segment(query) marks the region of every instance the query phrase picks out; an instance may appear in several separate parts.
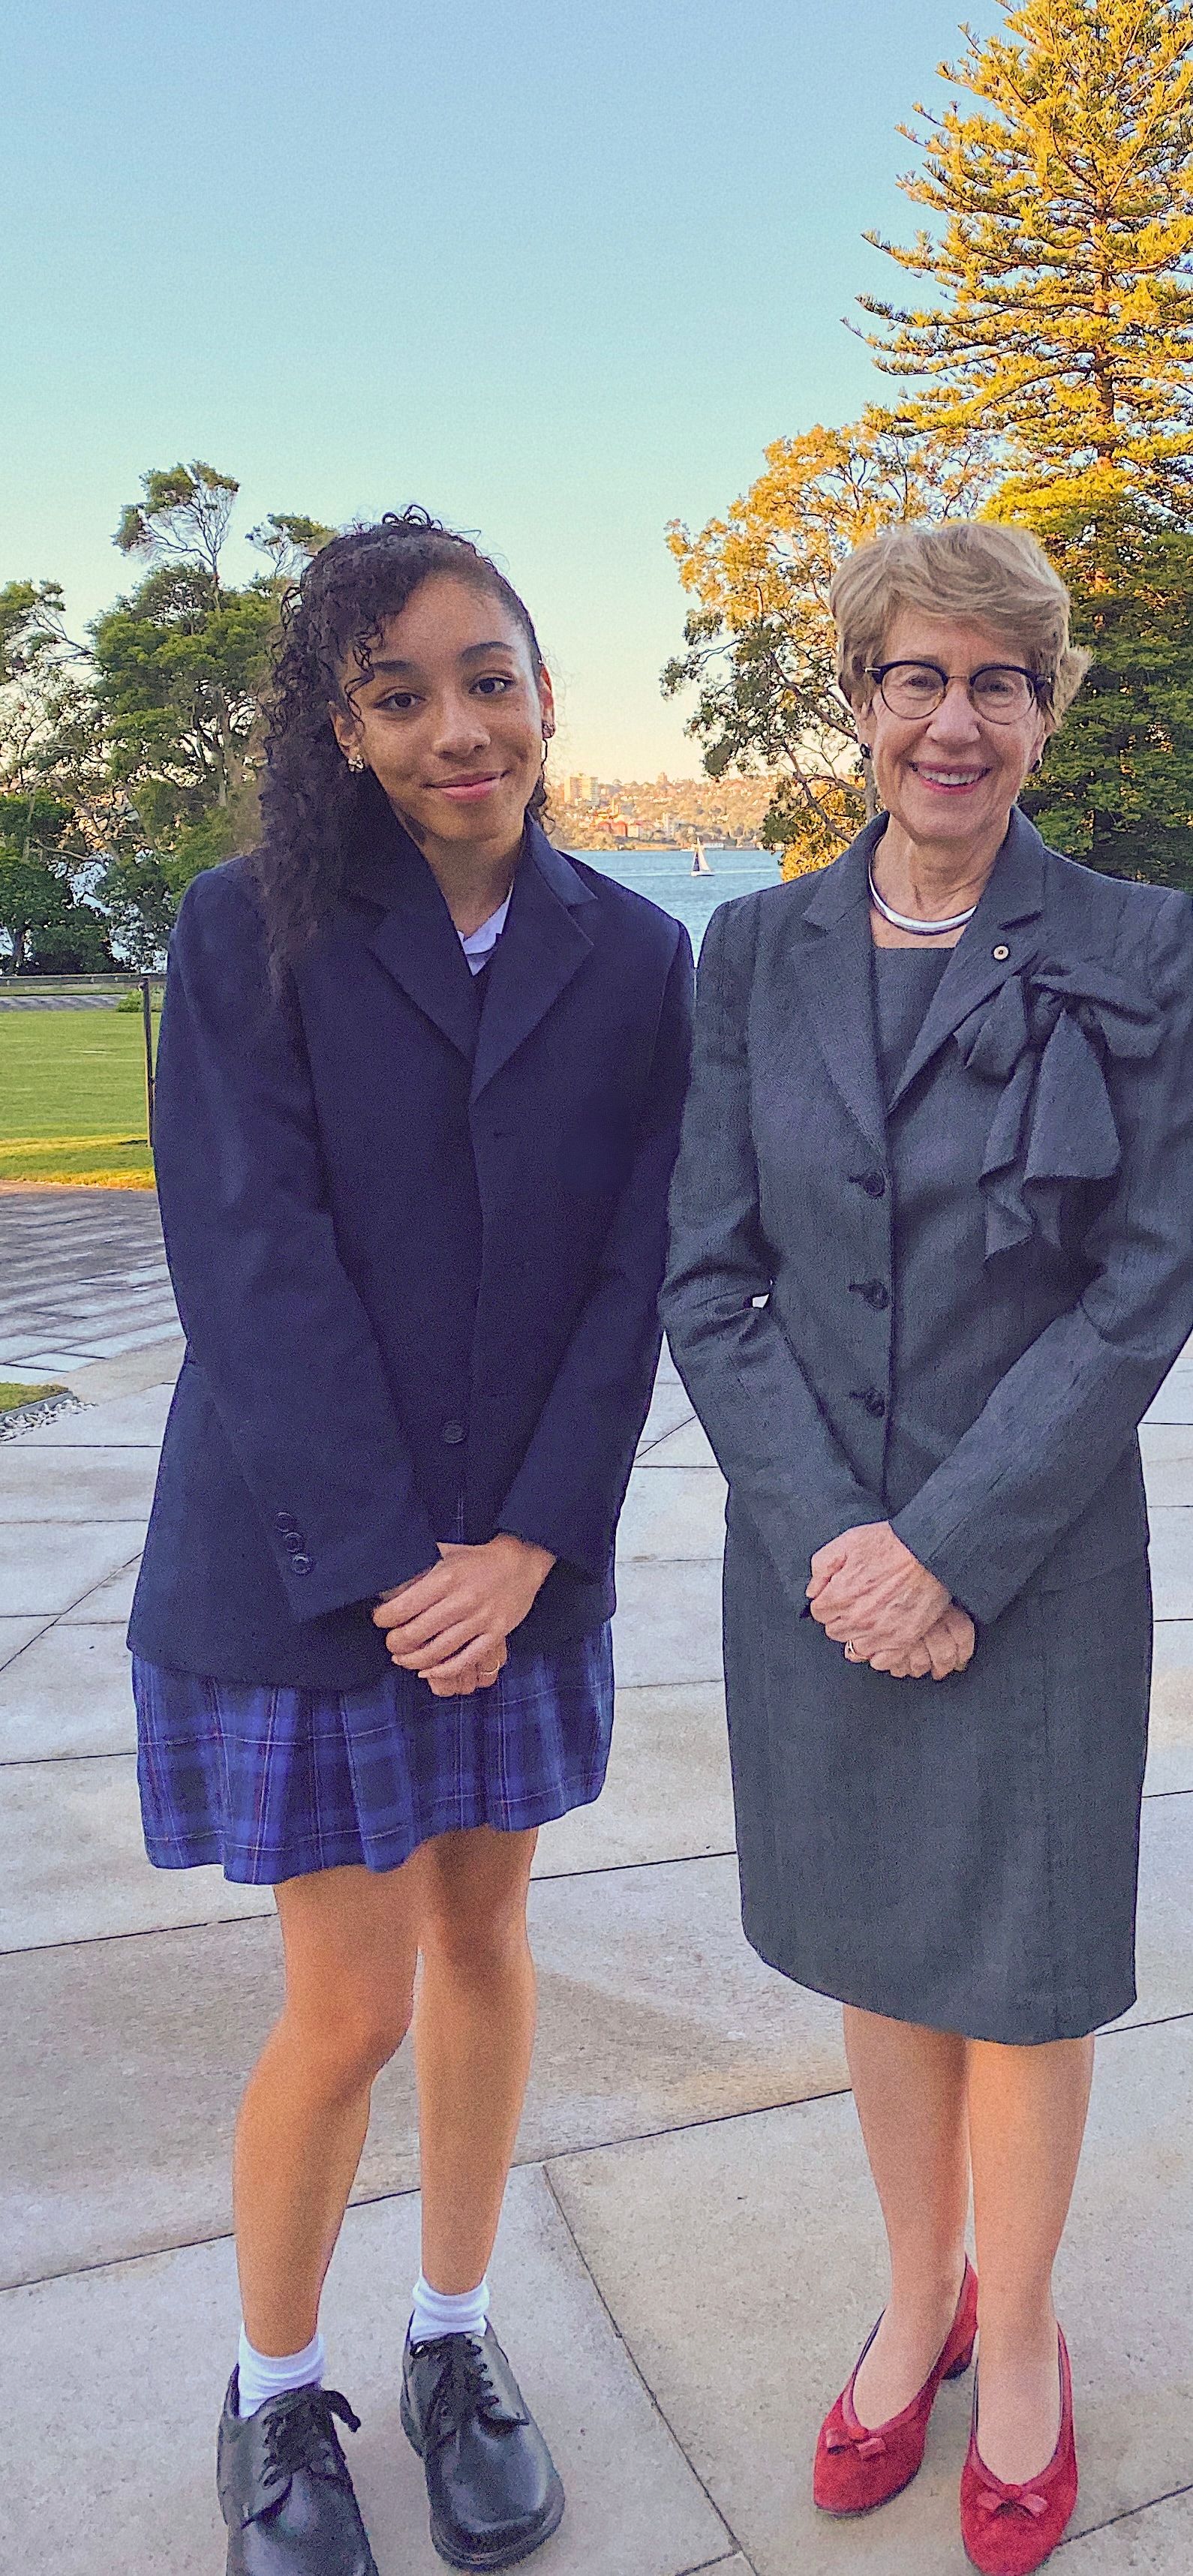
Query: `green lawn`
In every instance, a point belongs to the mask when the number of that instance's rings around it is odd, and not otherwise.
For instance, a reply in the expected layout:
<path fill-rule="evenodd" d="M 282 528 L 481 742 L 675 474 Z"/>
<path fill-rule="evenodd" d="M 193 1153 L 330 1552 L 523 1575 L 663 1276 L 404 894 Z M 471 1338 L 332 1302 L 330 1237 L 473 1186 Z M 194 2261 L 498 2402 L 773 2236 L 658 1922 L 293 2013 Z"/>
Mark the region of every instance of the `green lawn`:
<path fill-rule="evenodd" d="M 0 1011 L 0 1180 L 43 1179 L 148 1186 L 153 1182 L 147 1142 L 143 1025 L 140 1017 L 112 1009 Z"/>
<path fill-rule="evenodd" d="M 57 1382 L 48 1382 L 32 1385 L 19 1382 L 0 1381 L 0 1413 L 17 1409 L 65 1392 L 64 1386 Z"/>

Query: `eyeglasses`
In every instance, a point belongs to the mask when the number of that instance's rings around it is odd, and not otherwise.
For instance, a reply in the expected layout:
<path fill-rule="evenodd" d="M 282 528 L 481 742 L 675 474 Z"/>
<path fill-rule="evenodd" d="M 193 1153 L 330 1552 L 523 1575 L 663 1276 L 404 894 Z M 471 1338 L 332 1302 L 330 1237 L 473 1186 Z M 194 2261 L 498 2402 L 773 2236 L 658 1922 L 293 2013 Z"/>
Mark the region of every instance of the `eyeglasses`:
<path fill-rule="evenodd" d="M 1047 698 L 1051 682 L 1045 677 L 1020 666 L 992 664 L 974 671 L 964 683 L 972 706 L 983 719 L 999 724 L 1013 723 Z M 865 675 L 875 682 L 886 708 L 900 719 L 929 717 L 943 702 L 950 684 L 950 675 L 934 663 L 900 660 L 867 668 Z"/>

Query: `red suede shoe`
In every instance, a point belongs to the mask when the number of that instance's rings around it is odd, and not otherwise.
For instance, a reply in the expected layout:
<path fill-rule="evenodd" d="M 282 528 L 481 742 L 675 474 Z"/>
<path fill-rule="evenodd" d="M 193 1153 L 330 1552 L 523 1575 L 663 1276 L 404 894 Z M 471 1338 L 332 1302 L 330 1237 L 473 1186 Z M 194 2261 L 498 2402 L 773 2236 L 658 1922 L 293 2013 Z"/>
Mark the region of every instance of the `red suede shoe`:
<path fill-rule="evenodd" d="M 975 2388 L 974 2426 L 961 2481 L 960 2498 L 962 2539 L 969 2562 L 985 2576 L 1031 2576 L 1058 2546 L 1074 2511 L 1078 2490 L 1069 2358 L 1063 2333 L 1057 2328 L 1062 2406 L 1060 2433 L 1052 2459 L 1037 2477 L 1018 2485 L 1001 2482 L 981 2459 L 977 2445 L 977 2404 Z"/>
<path fill-rule="evenodd" d="M 815 2454 L 813 2487 L 815 2504 L 824 2512 L 841 2517 L 866 2513 L 884 2504 L 913 2480 L 922 2463 L 930 2414 L 941 2382 L 961 2375 L 970 2365 L 976 2333 L 978 2283 L 968 2259 L 953 2325 L 935 2365 L 916 2396 L 905 2409 L 875 2429 L 862 2426 L 852 2403 L 857 2373 L 877 2331 L 877 2324 L 863 2349 L 851 2379 L 822 2425 Z"/>

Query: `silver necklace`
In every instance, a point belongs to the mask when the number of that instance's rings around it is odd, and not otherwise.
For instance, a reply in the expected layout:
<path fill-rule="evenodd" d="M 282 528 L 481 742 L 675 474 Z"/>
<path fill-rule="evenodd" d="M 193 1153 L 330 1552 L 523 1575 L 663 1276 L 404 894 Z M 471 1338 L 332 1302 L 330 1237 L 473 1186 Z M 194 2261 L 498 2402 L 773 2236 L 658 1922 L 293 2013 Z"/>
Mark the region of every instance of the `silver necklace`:
<path fill-rule="evenodd" d="M 915 936 L 928 938 L 964 928 L 973 917 L 977 908 L 976 904 L 952 917 L 935 921 L 927 921 L 904 916 L 887 903 L 878 893 L 871 869 L 868 873 L 870 895 L 874 905 L 889 924 Z"/>

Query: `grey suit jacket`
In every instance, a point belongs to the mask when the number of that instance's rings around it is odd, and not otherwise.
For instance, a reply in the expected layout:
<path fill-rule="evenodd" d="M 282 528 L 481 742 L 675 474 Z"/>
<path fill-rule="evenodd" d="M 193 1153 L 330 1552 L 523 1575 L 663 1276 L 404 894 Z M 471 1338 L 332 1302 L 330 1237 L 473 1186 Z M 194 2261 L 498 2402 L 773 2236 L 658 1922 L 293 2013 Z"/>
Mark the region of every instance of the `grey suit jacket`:
<path fill-rule="evenodd" d="M 884 1518 L 979 1621 L 992 1621 L 1030 1582 L 1053 1589 L 1131 1560 L 1147 1543 L 1136 1426 L 1193 1325 L 1193 909 L 1187 896 L 1101 877 L 1051 852 L 1018 809 L 972 922 L 950 959 L 891 1103 L 883 1105 L 875 1050 L 867 866 L 885 817 L 824 873 L 724 905 L 711 922 L 700 963 L 695 1063 L 672 1199 L 672 1254 L 662 1311 L 676 1362 L 731 1487 L 731 1515 L 743 1509 L 801 1611 L 811 1553 L 849 1526 Z"/>

